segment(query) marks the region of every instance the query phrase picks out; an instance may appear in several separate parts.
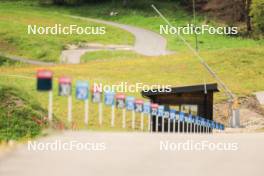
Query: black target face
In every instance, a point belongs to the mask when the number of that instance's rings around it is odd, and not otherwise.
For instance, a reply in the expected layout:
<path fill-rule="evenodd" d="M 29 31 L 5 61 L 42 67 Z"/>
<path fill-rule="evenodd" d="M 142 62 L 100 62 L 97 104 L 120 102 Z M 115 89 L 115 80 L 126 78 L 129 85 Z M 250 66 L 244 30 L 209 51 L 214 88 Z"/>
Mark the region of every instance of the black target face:
<path fill-rule="evenodd" d="M 38 78 L 37 81 L 37 90 L 40 91 L 48 91 L 52 90 L 52 79 L 50 78 Z"/>

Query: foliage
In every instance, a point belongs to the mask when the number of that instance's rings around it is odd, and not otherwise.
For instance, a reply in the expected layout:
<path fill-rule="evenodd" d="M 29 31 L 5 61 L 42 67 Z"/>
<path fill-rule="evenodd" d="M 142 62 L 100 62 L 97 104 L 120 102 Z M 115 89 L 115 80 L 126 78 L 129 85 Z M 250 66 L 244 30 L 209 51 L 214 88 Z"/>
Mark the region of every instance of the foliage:
<path fill-rule="evenodd" d="M 40 106 L 37 102 L 33 101 L 31 97 L 27 94 L 21 90 L 6 86 L 0 86 L 0 140 L 17 140 L 23 138 L 31 138 L 36 136 L 41 133 L 42 126 L 38 124 L 38 120 L 43 120 L 45 112 Z"/>
<path fill-rule="evenodd" d="M 263 36 L 264 32 L 264 19 L 263 21 L 264 13 L 264 0 L 253 0 L 251 8 L 252 22 L 255 28 L 255 32 L 258 34 L 262 34 Z"/>
<path fill-rule="evenodd" d="M 9 66 L 20 65 L 23 64 L 15 61 L 13 61 L 5 57 L 1 56 L 0 57 L 0 67 L 5 66 Z"/>

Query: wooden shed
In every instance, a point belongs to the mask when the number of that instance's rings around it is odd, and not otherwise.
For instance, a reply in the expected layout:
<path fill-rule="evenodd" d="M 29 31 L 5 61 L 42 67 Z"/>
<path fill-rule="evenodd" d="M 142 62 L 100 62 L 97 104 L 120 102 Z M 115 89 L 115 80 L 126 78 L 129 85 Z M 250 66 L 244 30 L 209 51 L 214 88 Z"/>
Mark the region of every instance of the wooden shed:
<path fill-rule="evenodd" d="M 151 90 L 144 92 L 143 90 L 142 95 L 142 96 L 149 99 L 153 103 L 157 103 L 161 105 L 169 106 L 175 108 L 176 110 L 195 115 L 208 119 L 213 120 L 213 103 L 214 93 L 219 91 L 216 83 L 212 84 L 208 84 L 196 85 L 180 87 L 172 87 L 171 91 L 169 92 L 163 92 L 156 90 Z"/>

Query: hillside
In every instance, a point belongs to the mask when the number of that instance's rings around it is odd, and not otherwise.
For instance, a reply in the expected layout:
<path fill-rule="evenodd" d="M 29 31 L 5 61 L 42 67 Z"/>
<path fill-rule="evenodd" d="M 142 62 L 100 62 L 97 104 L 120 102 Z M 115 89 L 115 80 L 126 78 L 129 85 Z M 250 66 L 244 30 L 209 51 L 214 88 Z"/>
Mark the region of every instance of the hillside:
<path fill-rule="evenodd" d="M 25 139 L 35 137 L 40 134 L 43 127 L 45 127 L 45 120 L 44 122 L 46 112 L 37 102 L 32 99 L 28 93 L 19 89 L 11 87 L 0 85 L 0 142 L 6 140 L 14 140 Z"/>

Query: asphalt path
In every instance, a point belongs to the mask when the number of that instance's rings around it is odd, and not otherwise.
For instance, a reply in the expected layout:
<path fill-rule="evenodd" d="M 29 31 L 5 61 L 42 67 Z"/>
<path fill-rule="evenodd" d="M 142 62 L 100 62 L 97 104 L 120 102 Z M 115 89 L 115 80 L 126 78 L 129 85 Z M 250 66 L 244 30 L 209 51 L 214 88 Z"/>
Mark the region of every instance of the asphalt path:
<path fill-rule="evenodd" d="M 110 21 L 101 20 L 97 19 L 81 17 L 77 16 L 71 16 L 71 17 L 75 18 L 94 22 L 108 25 L 123 29 L 124 30 L 129 32 L 134 35 L 135 38 L 134 51 L 140 54 L 147 56 L 159 56 L 169 54 L 173 52 L 166 50 L 167 44 L 167 42 L 165 38 L 159 34 L 152 31 L 137 27 L 129 25 L 122 24 Z"/>
<path fill-rule="evenodd" d="M 85 176 L 89 175 L 94 176 L 133 176 L 137 175 L 148 176 L 173 175 L 214 176 L 233 175 L 246 176 L 250 175 L 255 176 L 262 176 L 264 172 L 263 164 L 264 162 L 264 133 L 238 134 L 215 134 L 211 135 L 191 134 L 179 134 L 129 133 L 104 133 L 80 131 L 81 132 L 67 132 L 39 139 L 37 143 L 39 145 L 53 144 L 57 141 L 61 144 L 67 144 L 71 143 L 80 144 L 89 144 L 87 150 L 83 150 L 79 151 L 76 149 L 72 151 L 62 150 L 51 151 L 51 149 L 44 151 L 39 150 L 37 151 L 29 150 L 27 143 L 0 159 L 0 176 L 6 176 Z M 201 144 L 211 145 L 211 147 L 205 147 L 201 150 Z M 165 150 L 167 143 L 170 147 L 169 150 Z M 221 150 L 216 150 L 217 144 Z M 161 143 L 163 148 L 161 149 Z"/>

